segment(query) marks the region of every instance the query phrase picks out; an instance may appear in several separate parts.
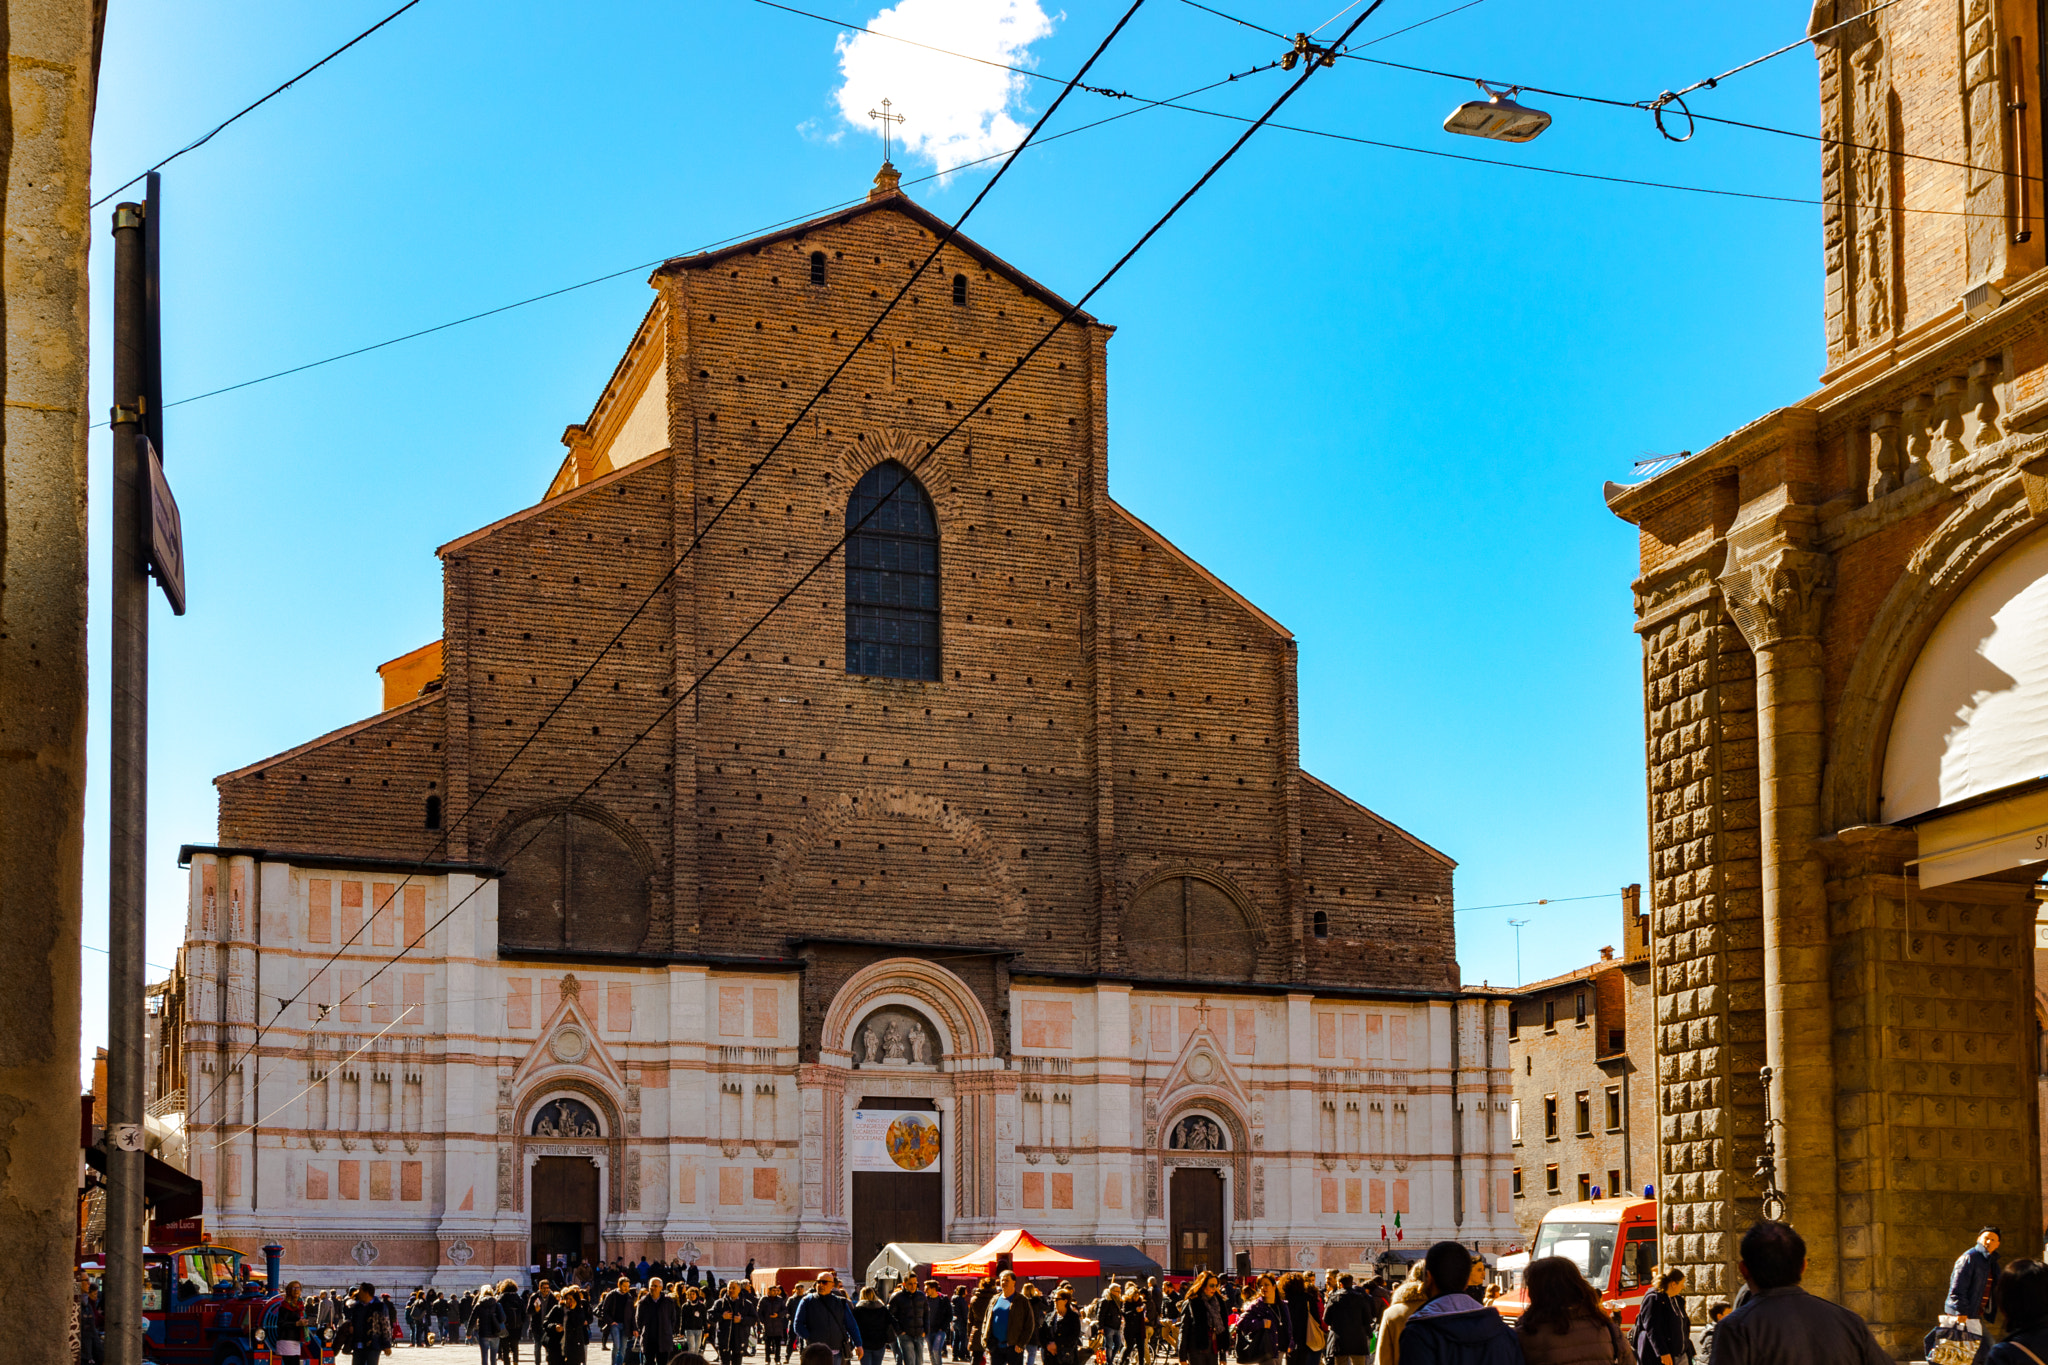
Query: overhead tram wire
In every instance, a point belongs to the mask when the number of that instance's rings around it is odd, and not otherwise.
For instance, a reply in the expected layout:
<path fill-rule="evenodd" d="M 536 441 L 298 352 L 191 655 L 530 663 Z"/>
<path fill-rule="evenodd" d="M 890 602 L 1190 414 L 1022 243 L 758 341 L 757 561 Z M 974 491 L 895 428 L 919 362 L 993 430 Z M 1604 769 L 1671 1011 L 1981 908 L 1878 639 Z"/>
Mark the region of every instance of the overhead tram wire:
<path fill-rule="evenodd" d="M 1759 201 L 1816 206 L 1844 205 L 1867 207 L 1853 200 L 1838 201 L 1728 189 L 1564 169 L 1399 144 L 1303 126 L 1276 123 L 1271 126 L 1286 131 L 1379 148 L 1477 164 L 1622 185 Z M 1424 67 L 1357 55 L 1357 50 L 1472 7 L 1484 0 L 1470 0 L 1464 4 L 1339 52 L 1338 56 L 1389 68 L 1454 80 L 1466 84 L 1477 83 L 1478 78 Z M 1969 164 L 1920 154 L 1865 147 L 1852 142 L 1705 115 L 1693 115 L 1700 119 L 1862 150 L 1912 157 L 1967 169 Z M 1166 108 L 1247 123 L 1249 117 L 1190 105 L 1182 102 L 1209 89 L 1270 68 L 1270 64 L 1167 100 L 1151 100 L 1124 92 L 1120 97 L 1139 100 L 1149 108 Z M 1523 84 L 1514 84 L 1516 89 L 1621 109 L 1643 112 L 1649 110 L 1649 101 L 1628 101 L 1561 91 Z M 1056 79 L 1038 73 L 876 31 L 860 30 L 970 62 L 998 66 L 1033 78 Z M 1184 4 L 1264 34 L 1291 42 L 1285 35 L 1194 0 L 1180 0 Z M 1922 209 L 1900 205 L 1899 212 L 1954 216 L 2004 217 L 2004 213 L 1985 211 Z M 840 27 L 859 27 L 769 0 L 754 2 Z M 1107 119 L 1040 140 L 1046 142 L 1113 120 Z M 1735 69 L 1744 70 L 1777 53 L 1772 53 Z"/>
<path fill-rule="evenodd" d="M 1558 168 L 1418 147 L 1295 125 L 1275 123 L 1282 130 L 1383 149 L 1549 175 L 1667 191 L 1798 205 L 1868 207 L 1855 201 L 1779 195 Z M 666 256 L 323 358 L 168 402 L 166 408 L 197 402 L 334 363 L 654 268 L 673 256 Z M 1278 66 L 1270 62 L 1160 101 L 1127 94 L 1142 106 L 1033 140 L 1033 149 L 1156 108 L 1167 108 L 1245 122 L 1244 116 L 1184 104 L 1184 100 Z M 1694 114 L 1697 119 L 1859 150 L 1874 151 L 1968 169 L 1967 163 L 1707 115 Z M 1466 4 L 1359 45 L 1338 55 L 1395 69 L 1473 84 L 1475 77 L 1381 59 L 1357 57 L 1356 50 L 1484 2 L 1471 0 Z M 849 200 L 701 246 L 700 253 L 858 204 L 860 200 Z M 1528 92 L 1622 109 L 1643 110 L 1646 104 L 1520 84 Z M 906 185 L 921 184 L 1010 155 L 1014 148 L 902 181 Z M 1903 207 L 1898 211 L 1949 216 L 2004 216 L 1996 213 Z M 1273 32 L 1192 0 L 1181 2 L 1264 33 Z M 786 6 L 774 5 L 789 12 L 847 28 L 842 22 Z M 917 43 L 939 53 L 986 64 L 986 60 Z M 1006 68 L 1036 78 L 1057 79 L 1021 68 Z"/>
<path fill-rule="evenodd" d="M 167 402 L 166 409 L 208 399 L 331 364 L 614 280 L 641 271 L 650 270 L 679 255 L 700 254 L 859 205 L 861 198 L 846 200 L 708 243 L 686 253 L 674 253 L 482 311 L 278 371 Z M 1161 101 L 1129 95 L 1139 106 L 1032 140 L 1027 148 L 1022 144 L 923 175 L 903 179 L 902 185 L 917 185 L 1010 156 L 1020 150 L 1038 150 L 1049 143 L 1092 130 L 1156 108 L 1185 108 L 1176 102 L 1279 67 L 1278 61 L 1240 71 Z M 108 425 L 104 421 L 94 424 L 95 429 Z"/>
<path fill-rule="evenodd" d="M 1020 371 L 1191 201 L 1324 64 L 1313 61 L 1230 146 L 1081 297 L 1074 301 L 1024 353 L 940 436 L 928 443 L 924 456 L 915 463 L 919 468 L 986 407 Z M 915 469 L 907 467 L 893 485 L 736 638 L 564 804 L 565 810 L 586 796 L 692 696 L 805 585 L 839 555 L 849 541 L 915 477 Z M 360 996 L 374 981 L 462 908 L 481 887 L 481 881 L 340 1002 Z M 1386 1 L 1373 0 L 1337 41 L 1347 38 Z M 514 861 L 546 832 L 547 822 L 536 822 L 537 829 L 506 861 Z"/>
<path fill-rule="evenodd" d="M 205 145 L 228 127 L 366 39 L 418 4 L 422 0 L 408 0 L 405 4 L 297 74 L 217 125 L 203 135 L 132 177 L 92 202 L 90 208 L 96 209 L 123 190 L 182 156 Z"/>
<path fill-rule="evenodd" d="M 513 753 L 483 787 L 439 833 L 439 837 L 423 852 L 417 864 L 392 888 L 383 905 L 376 907 L 351 936 L 331 954 L 321 968 L 309 975 L 306 983 L 288 999 L 281 1002 L 271 1021 L 259 1025 L 244 1058 L 254 1051 L 271 1025 L 330 967 L 366 932 L 378 914 L 384 913 L 397 898 L 401 890 L 426 869 L 429 860 L 446 847 L 454 832 L 463 825 L 537 739 L 548 724 L 576 694 L 581 685 L 610 653 L 696 549 L 719 523 L 755 478 L 799 427 L 802 420 L 829 391 L 831 386 L 875 335 L 877 330 L 920 279 L 940 253 L 957 235 L 960 227 L 990 194 L 1016 159 L 1032 142 L 1033 138 L 1055 114 L 1067 97 L 1134 17 L 1147 0 L 1132 0 L 1131 5 L 1061 92 L 1016 146 L 1012 148 L 1003 164 L 977 194 L 967 207 L 938 238 L 925 260 L 908 275 L 900 289 L 869 324 L 866 330 L 788 424 L 783 432 L 753 466 L 728 499 L 702 527 L 662 576 L 634 608 L 614 634 L 576 677 L 528 733 Z M 222 1069 L 221 1077 L 202 1102 L 209 1102 L 219 1091 L 235 1067 L 231 1066 Z M 540 822 L 533 836 L 518 851 L 523 852 L 553 822 Z M 383 973 L 388 962 L 357 988 L 359 992 Z M 705 671 L 682 695 L 690 695 L 709 670 Z M 470 898 L 466 895 L 447 914 L 452 913 Z M 662 713 L 664 717 L 673 712 L 673 706 Z M 197 1112 L 199 1105 L 187 1112 Z M 609 771 L 611 764 L 598 777 Z M 614 764 L 623 759 L 623 752 Z"/>

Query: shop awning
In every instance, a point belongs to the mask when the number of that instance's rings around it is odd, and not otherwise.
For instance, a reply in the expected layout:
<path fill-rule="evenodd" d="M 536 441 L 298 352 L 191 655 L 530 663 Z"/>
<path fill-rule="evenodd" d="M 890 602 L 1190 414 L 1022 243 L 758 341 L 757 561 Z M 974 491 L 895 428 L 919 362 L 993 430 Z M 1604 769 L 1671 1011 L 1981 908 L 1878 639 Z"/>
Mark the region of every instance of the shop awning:
<path fill-rule="evenodd" d="M 166 1222 L 198 1217 L 202 1214 L 203 1188 L 201 1181 L 145 1152 L 144 1157 L 144 1201 L 157 1222 Z M 96 1144 L 84 1148 L 87 1164 L 104 1175 L 106 1168 L 106 1157 L 103 1146 Z"/>
<path fill-rule="evenodd" d="M 1986 799 L 1906 819 L 1918 837 L 1917 884 L 1923 890 L 1991 873 L 2000 872 L 2048 860 L 2048 780 L 2036 779 Z"/>
<path fill-rule="evenodd" d="M 960 1258 L 934 1264 L 931 1273 L 941 1276 L 977 1276 L 992 1273 L 999 1255 L 1007 1253 L 1012 1257 L 1011 1268 L 1020 1277 L 1063 1276 L 1073 1278 L 1094 1278 L 1100 1276 L 1101 1266 L 1097 1260 L 1073 1256 L 1055 1250 L 1024 1229 L 1012 1229 L 1000 1233 L 980 1247 Z"/>

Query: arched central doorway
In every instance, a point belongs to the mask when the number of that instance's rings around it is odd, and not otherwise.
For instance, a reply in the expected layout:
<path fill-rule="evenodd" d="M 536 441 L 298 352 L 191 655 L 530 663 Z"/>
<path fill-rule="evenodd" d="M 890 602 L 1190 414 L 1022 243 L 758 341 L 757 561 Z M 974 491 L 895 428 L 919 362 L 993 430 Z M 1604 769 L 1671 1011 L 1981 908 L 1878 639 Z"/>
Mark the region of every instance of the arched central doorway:
<path fill-rule="evenodd" d="M 1196 1109 L 1171 1124 L 1166 1137 L 1166 1156 L 1169 1171 L 1167 1192 L 1171 1272 L 1177 1275 L 1191 1275 L 1204 1271 L 1226 1271 L 1226 1169 L 1231 1159 L 1231 1140 L 1225 1125 L 1214 1115 Z"/>
<path fill-rule="evenodd" d="M 534 1158 L 528 1204 L 530 1223 L 530 1263 L 546 1267 L 596 1263 L 600 1258 L 600 1170 L 594 1157 L 556 1150 Z M 560 1096 L 540 1104 L 532 1117 L 530 1136 L 550 1142 L 587 1143 L 602 1137 L 598 1118 L 590 1106 L 577 1098 Z"/>
<path fill-rule="evenodd" d="M 599 1175 L 595 1163 L 583 1157 L 543 1156 L 538 1158 L 532 1174 L 531 1224 L 531 1263 L 547 1266 L 565 1262 L 571 1266 L 586 1260 L 594 1264 L 599 1260 Z"/>

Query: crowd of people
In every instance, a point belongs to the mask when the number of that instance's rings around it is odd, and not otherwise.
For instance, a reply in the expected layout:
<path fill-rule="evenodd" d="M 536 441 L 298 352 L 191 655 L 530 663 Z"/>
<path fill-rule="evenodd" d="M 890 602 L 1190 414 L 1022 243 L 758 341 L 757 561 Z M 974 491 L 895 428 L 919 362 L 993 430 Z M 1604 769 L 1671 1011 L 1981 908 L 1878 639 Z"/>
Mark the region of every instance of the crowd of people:
<path fill-rule="evenodd" d="M 530 1293 L 511 1280 L 455 1295 L 417 1289 L 402 1306 L 370 1284 L 306 1296 L 290 1282 L 276 1319 L 276 1359 L 318 1354 L 289 1344 L 325 1342 L 351 1352 L 355 1365 L 374 1365 L 399 1344 L 472 1341 L 488 1365 L 693 1365 L 738 1365 L 759 1350 L 765 1365 L 1249 1365 L 1881 1365 L 1889 1360 L 1860 1316 L 1802 1289 L 1807 1249 L 1796 1229 L 1763 1221 L 1743 1235 L 1738 1266 L 1744 1287 L 1731 1301 L 1707 1304 L 1697 1343 L 1682 1270 L 1664 1270 L 1625 1329 L 1571 1259 L 1551 1255 L 1525 1269 L 1526 1308 L 1512 1323 L 1496 1310 L 1484 1263 L 1455 1241 L 1434 1244 L 1400 1284 L 1338 1273 L 1225 1276 L 1204 1272 L 1182 1285 L 1111 1280 L 1085 1305 L 1069 1281 L 1044 1286 L 1008 1271 L 951 1287 L 910 1277 L 848 1292 L 831 1271 L 786 1292 L 779 1284 L 758 1291 L 749 1276 L 723 1282 L 690 1266 L 671 1282 L 653 1265 L 612 1263 L 609 1288 L 578 1274 L 560 1287 L 543 1277 Z M 1928 1341 L 1951 1343 L 1943 1357 L 1990 1365 L 2048 1365 L 2048 1265 L 2026 1260 L 2000 1267 L 1996 1229 L 1988 1229 L 1956 1264 L 1941 1323 Z"/>

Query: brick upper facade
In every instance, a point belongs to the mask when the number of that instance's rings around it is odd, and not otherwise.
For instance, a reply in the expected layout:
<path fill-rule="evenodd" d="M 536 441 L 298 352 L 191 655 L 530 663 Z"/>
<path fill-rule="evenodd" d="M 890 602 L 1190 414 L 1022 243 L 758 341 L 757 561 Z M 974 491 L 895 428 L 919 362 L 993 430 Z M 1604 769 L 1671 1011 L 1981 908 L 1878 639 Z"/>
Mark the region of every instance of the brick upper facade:
<path fill-rule="evenodd" d="M 1454 993 L 1450 859 L 1298 768 L 1294 638 L 1107 495 L 1106 325 L 1080 315 L 942 450 L 928 449 L 1065 307 L 1042 288 L 965 240 L 948 248 L 714 528 L 710 522 L 943 228 L 901 194 L 880 194 L 858 209 L 655 272 L 656 300 L 591 418 L 564 435 L 571 451 L 548 499 L 444 547 L 443 674 L 384 714 L 219 778 L 221 843 L 342 856 L 515 865 L 550 820 L 593 842 L 560 864 L 612 875 L 623 908 L 605 948 L 620 953 L 782 959 L 808 934 L 1004 948 L 1010 971 L 1136 976 L 1165 927 L 1147 889 L 1192 876 L 1243 915 L 1244 975 L 1261 982 Z M 914 471 L 935 504 L 941 540 L 943 675 L 935 682 L 849 675 L 844 664 L 844 575 L 836 557 L 743 641 L 744 634 L 841 536 L 852 484 L 890 459 Z M 619 637 L 565 701 L 559 699 L 616 631 Z M 822 252 L 827 283 L 810 283 L 811 254 Z M 703 541 L 670 577 L 680 546 Z"/>

